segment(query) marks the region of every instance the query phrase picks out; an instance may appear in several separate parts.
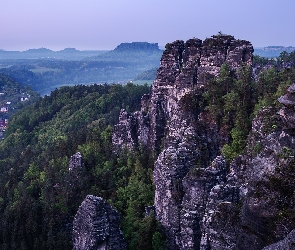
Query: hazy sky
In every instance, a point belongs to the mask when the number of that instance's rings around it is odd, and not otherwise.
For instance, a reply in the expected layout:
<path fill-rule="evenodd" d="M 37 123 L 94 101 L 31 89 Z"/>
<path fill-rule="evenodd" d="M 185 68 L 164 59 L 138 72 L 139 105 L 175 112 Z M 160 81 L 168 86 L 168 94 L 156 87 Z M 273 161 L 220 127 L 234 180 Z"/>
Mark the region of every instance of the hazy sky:
<path fill-rule="evenodd" d="M 275 45 L 295 46 L 295 34 L 294 30 L 295 18 L 295 0 L 172 0 L 1 0 L 0 27 L 0 49 L 11 50 L 22 50 L 45 47 L 54 50 L 58 50 L 68 47 L 74 47 L 81 50 L 96 49 L 113 49 L 122 42 L 142 41 L 151 42 L 156 42 L 163 46 L 167 43 L 178 39 L 185 40 L 195 37 L 202 39 L 221 32 L 227 34 L 233 35 L 237 38 L 248 40 L 256 47 Z"/>

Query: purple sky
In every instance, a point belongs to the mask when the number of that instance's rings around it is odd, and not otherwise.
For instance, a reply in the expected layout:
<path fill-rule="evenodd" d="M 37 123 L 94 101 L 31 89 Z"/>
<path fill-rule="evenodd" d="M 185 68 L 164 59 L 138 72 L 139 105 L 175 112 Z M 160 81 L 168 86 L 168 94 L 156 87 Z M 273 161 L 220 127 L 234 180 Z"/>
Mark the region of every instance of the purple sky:
<path fill-rule="evenodd" d="M 162 46 L 177 39 L 184 40 L 195 37 L 203 39 L 221 31 L 226 34 L 233 34 L 236 38 L 248 40 L 256 47 L 275 45 L 295 46 L 295 36 L 294 29 L 295 17 L 294 13 L 295 7 L 295 0 L 180 0 L 72 0 L 1 0 L 0 29 L 0 49 L 11 50 L 22 50 L 45 47 L 54 50 L 60 50 L 70 46 L 82 50 L 97 49 L 95 50 L 113 49 L 122 42 L 142 41 L 151 42 L 157 42 Z"/>

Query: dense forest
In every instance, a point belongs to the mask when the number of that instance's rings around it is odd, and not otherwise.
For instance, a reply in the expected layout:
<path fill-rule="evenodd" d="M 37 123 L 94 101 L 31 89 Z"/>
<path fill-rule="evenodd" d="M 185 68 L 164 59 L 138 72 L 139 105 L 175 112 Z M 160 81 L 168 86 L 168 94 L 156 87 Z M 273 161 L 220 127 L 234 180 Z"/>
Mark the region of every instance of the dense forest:
<path fill-rule="evenodd" d="M 295 68 L 286 68 L 278 70 L 274 67 L 261 70 L 257 81 L 254 80 L 251 66 L 245 66 L 241 67 L 238 72 L 238 78 L 234 77 L 232 73 L 225 64 L 221 68 L 220 74 L 218 78 L 211 79 L 206 87 L 203 101 L 205 104 L 204 109 L 208 110 L 211 116 L 216 122 L 220 130 L 224 135 L 225 138 L 230 138 L 222 148 L 222 152 L 229 164 L 236 156 L 245 153 L 248 135 L 251 128 L 253 119 L 261 108 L 271 106 L 279 110 L 281 104 L 276 100 L 285 93 L 287 89 L 295 80 Z"/>
<path fill-rule="evenodd" d="M 71 234 L 73 217 L 86 195 L 91 194 L 102 197 L 117 209 L 121 216 L 121 227 L 129 249 L 165 249 L 165 240 L 162 229 L 152 214 L 145 215 L 145 207 L 153 204 L 154 192 L 152 177 L 154 154 L 145 150 L 141 151 L 125 152 L 119 155 L 114 154 L 111 141 L 113 128 L 118 121 L 120 110 L 123 108 L 130 112 L 140 109 L 140 101 L 143 94 L 149 93 L 150 89 L 147 85 L 139 86 L 129 83 L 125 85 L 78 85 L 70 87 L 62 87 L 26 106 L 12 116 L 4 139 L 0 144 L 0 212 L 1 216 L 0 237 L 0 249 L 72 249 Z M 235 74 L 224 64 L 218 77 L 209 79 L 202 97 L 195 95 L 182 100 L 183 111 L 193 112 L 197 109 L 207 110 L 229 140 L 225 142 L 222 151 L 228 162 L 246 150 L 246 143 L 252 120 L 260 108 L 267 106 L 279 107 L 277 100 L 295 80 L 295 69 L 291 67 L 282 67 L 283 62 L 294 62 L 294 54 L 283 53 L 274 64 L 269 65 L 269 60 L 257 57 L 255 66 L 260 65 L 259 76 L 256 81 L 251 67 L 245 65 Z M 80 171 L 70 172 L 68 166 L 70 157 L 78 151 L 84 157 L 85 168 Z M 268 129 L 275 129 L 271 121 Z"/>
<path fill-rule="evenodd" d="M 162 239 L 157 223 L 153 217 L 144 217 L 144 206 L 153 204 L 153 186 L 151 177 L 152 173 L 153 159 L 149 154 L 134 152 L 118 157 L 112 153 L 111 139 L 113 126 L 117 121 L 121 107 L 132 112 L 139 108 L 141 96 L 150 91 L 148 86 L 136 86 L 128 83 L 125 87 L 118 85 L 101 85 L 66 87 L 53 91 L 50 96 L 45 96 L 33 104 L 23 108 L 21 112 L 12 117 L 7 131 L 5 140 L 0 144 L 1 165 L 1 226 L 0 243 L 1 249 L 71 249 L 71 224 L 78 207 L 87 194 L 99 195 L 109 201 L 120 213 L 122 217 L 122 228 L 131 248 L 135 249 L 137 245 L 147 246 L 150 250 L 153 238 L 155 245 L 161 245 Z M 72 173 L 68 169 L 69 157 L 78 151 L 83 155 L 85 163 L 84 171 Z"/>

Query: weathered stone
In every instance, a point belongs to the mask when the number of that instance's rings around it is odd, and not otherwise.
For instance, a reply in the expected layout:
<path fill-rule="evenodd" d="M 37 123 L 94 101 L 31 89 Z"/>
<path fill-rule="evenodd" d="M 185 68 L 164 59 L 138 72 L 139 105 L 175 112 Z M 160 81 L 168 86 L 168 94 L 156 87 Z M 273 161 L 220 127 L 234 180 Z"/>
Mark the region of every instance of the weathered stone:
<path fill-rule="evenodd" d="M 102 198 L 93 196 L 94 195 L 88 195 L 82 203 L 77 212 L 74 219 L 73 226 L 73 250 L 122 250 L 126 249 L 126 245 L 121 231 L 119 227 L 120 223 L 119 215 L 116 210 L 106 203 Z"/>
<path fill-rule="evenodd" d="M 221 185 L 225 182 L 226 178 L 226 165 L 225 160 L 222 156 L 217 156 L 214 160 L 211 165 L 206 168 L 200 167 L 191 170 L 183 180 L 184 194 L 182 201 L 182 207 L 180 215 L 181 237 L 181 249 L 200 249 L 200 242 L 203 229 L 202 226 L 203 217 L 206 210 L 206 202 L 210 193 L 210 190 L 217 185 Z"/>
<path fill-rule="evenodd" d="M 292 84 L 288 89 L 286 95 L 282 96 L 278 99 L 278 101 L 287 107 L 290 107 L 294 109 L 295 103 L 295 84 Z"/>
<path fill-rule="evenodd" d="M 151 123 L 150 133 L 154 138 L 150 145 L 157 148 L 159 142 L 164 140 L 163 148 L 155 164 L 154 179 L 156 188 L 155 195 L 155 204 L 157 217 L 167 230 L 167 236 L 169 243 L 169 249 L 196 249 L 200 245 L 201 231 L 201 223 L 205 210 L 205 202 L 212 187 L 218 183 L 215 178 L 211 179 L 208 169 L 212 160 L 219 154 L 219 144 L 217 127 L 207 120 L 203 119 L 203 115 L 184 111 L 179 102 L 185 96 L 201 89 L 206 82 L 206 78 L 208 74 L 215 76 L 219 74 L 221 65 L 229 60 L 229 66 L 235 69 L 245 60 L 243 50 L 239 51 L 235 46 L 241 46 L 246 50 L 249 46 L 247 61 L 251 62 L 251 57 L 253 50 L 249 42 L 238 42 L 234 43 L 235 39 L 230 36 L 221 36 L 207 39 L 202 43 L 199 39 L 192 39 L 185 43 L 180 41 L 169 44 L 167 50 L 163 55 L 157 77 L 152 88 L 151 102 L 149 111 Z M 225 171 L 217 171 L 217 175 L 224 175 L 219 178 L 224 180 Z M 195 168 L 201 176 L 194 176 L 191 172 Z M 230 51 L 236 51 L 228 58 Z M 237 63 L 232 63 L 240 56 Z"/>
<path fill-rule="evenodd" d="M 75 153 L 73 156 L 71 156 L 69 163 L 69 171 L 76 170 L 82 170 L 84 167 L 84 161 L 82 156 L 80 152 Z"/>
<path fill-rule="evenodd" d="M 152 86 L 151 94 L 144 99 L 141 111 L 130 114 L 136 122 L 133 137 L 131 134 L 130 123 L 126 117 L 121 115 L 113 136 L 114 149 L 125 147 L 130 149 L 135 145 L 144 146 L 159 154 L 154 169 L 154 182 L 156 187 L 155 196 L 155 208 L 157 217 L 166 230 L 169 249 L 196 249 L 200 246 L 202 218 L 205 212 L 206 201 L 212 187 L 225 181 L 226 172 L 224 159 L 217 157 L 220 152 L 221 143 L 218 134 L 217 126 L 199 110 L 184 109 L 183 105 L 188 105 L 186 99 L 199 98 L 202 94 L 204 84 L 206 84 L 208 75 L 217 76 L 223 63 L 227 63 L 232 70 L 236 70 L 242 63 L 251 65 L 253 49 L 251 43 L 234 39 L 232 36 L 218 35 L 208 39 L 203 42 L 199 39 L 193 38 L 186 42 L 176 41 L 167 45 L 161 60 L 161 65 L 158 70 L 157 77 Z"/>
<path fill-rule="evenodd" d="M 120 135 L 116 129 L 113 138 L 114 148 L 142 146 L 154 151 L 158 155 L 154 167 L 155 199 L 154 203 L 157 219 L 165 227 L 168 244 L 167 249 L 243 249 L 251 250 L 261 249 L 272 242 L 280 241 L 295 227 L 294 216 L 294 189 L 291 183 L 295 182 L 295 178 L 290 169 L 295 150 L 295 109 L 295 86 L 291 86 L 284 97 L 278 99 L 285 106 L 278 112 L 273 108 L 266 108 L 260 111 L 253 122 L 246 153 L 233 161 L 228 169 L 220 151 L 226 140 L 220 132 L 217 125 L 204 110 L 191 104 L 188 100 L 199 100 L 210 77 L 219 76 L 221 64 L 226 63 L 234 73 L 243 64 L 252 65 L 253 46 L 249 42 L 235 39 L 231 36 L 217 35 L 202 41 L 194 38 L 186 42 L 176 41 L 166 45 L 156 79 L 152 85 L 151 94 L 143 100 L 141 111 L 121 117 L 119 125 L 125 124 L 125 135 Z M 129 119 L 133 121 L 135 125 L 130 126 L 131 122 L 123 122 Z"/>
<path fill-rule="evenodd" d="M 113 145 L 116 146 L 115 151 L 117 151 L 120 149 L 119 145 L 121 146 L 124 142 L 124 147 L 128 149 L 132 149 L 134 145 L 134 143 L 131 134 L 131 130 L 132 132 L 131 126 L 132 126 L 129 114 L 123 109 L 122 109 L 120 113 L 119 120 L 119 124 L 118 124 L 115 126 L 112 140 L 113 141 Z"/>
<path fill-rule="evenodd" d="M 199 39 L 194 38 L 184 42 L 179 40 L 172 43 L 167 44 L 161 60 L 161 65 L 158 70 L 157 77 L 152 86 L 151 95 L 143 96 L 141 111 L 133 114 L 127 114 L 122 110 L 119 119 L 119 124 L 115 126 L 113 137 L 114 152 L 118 152 L 123 148 L 131 149 L 138 146 L 144 146 L 154 150 L 160 151 L 161 144 L 167 130 L 167 121 L 182 111 L 179 106 L 179 100 L 184 96 L 196 90 L 196 87 L 201 88 L 206 82 L 208 74 L 215 76 L 219 74 L 220 68 L 223 63 L 227 63 L 232 70 L 235 70 L 243 63 L 251 65 L 252 59 L 253 48 L 250 42 L 238 40 L 231 36 L 223 35 L 210 37 L 203 42 Z"/>
<path fill-rule="evenodd" d="M 240 210 L 237 204 L 239 197 L 239 191 L 236 187 L 220 185 L 216 185 L 215 187 L 211 189 L 206 205 L 206 211 L 203 217 L 202 222 L 202 236 L 200 245 L 200 249 L 235 249 L 238 238 L 240 234 L 240 225 L 239 214 Z"/>

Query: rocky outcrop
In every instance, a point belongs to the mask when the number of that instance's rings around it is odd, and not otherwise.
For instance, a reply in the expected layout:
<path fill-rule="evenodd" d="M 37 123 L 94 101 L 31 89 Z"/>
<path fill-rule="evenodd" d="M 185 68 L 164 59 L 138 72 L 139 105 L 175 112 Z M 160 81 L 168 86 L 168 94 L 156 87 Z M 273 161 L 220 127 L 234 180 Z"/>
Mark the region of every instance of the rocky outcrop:
<path fill-rule="evenodd" d="M 150 121 L 149 117 L 147 113 L 149 105 L 149 95 L 146 94 L 141 97 L 141 111 L 138 111 L 132 114 L 127 113 L 123 108 L 121 111 L 119 117 L 119 124 L 115 125 L 114 132 L 112 138 L 113 148 L 114 146 L 114 152 L 119 152 L 123 150 L 131 150 L 138 147 L 148 145 L 149 139 L 149 129 Z"/>
<path fill-rule="evenodd" d="M 130 150 L 134 148 L 137 144 L 137 138 L 134 138 L 134 135 L 136 127 L 135 118 L 134 116 L 129 114 L 123 109 L 122 109 L 119 116 L 119 124 L 116 125 L 112 140 L 113 142 L 114 148 L 116 152 L 124 148 L 128 150 Z"/>
<path fill-rule="evenodd" d="M 77 170 L 78 171 L 82 170 L 84 167 L 84 161 L 82 156 L 80 152 L 79 152 L 75 153 L 75 154 L 71 156 L 69 163 L 69 171 Z"/>
<path fill-rule="evenodd" d="M 121 231 L 119 227 L 120 223 L 119 215 L 116 210 L 106 203 L 102 198 L 93 196 L 94 195 L 88 195 L 82 203 L 77 212 L 74 219 L 73 226 L 73 250 L 122 250 L 126 249 L 126 245 Z"/>
<path fill-rule="evenodd" d="M 225 180 L 226 174 L 226 166 L 224 158 L 219 156 L 207 167 L 200 167 L 192 169 L 190 171 L 183 180 L 183 185 L 184 195 L 182 199 L 181 208 L 180 219 L 181 249 L 199 249 L 202 232 L 202 224 L 203 216 L 208 206 L 207 202 L 209 193 L 214 186 L 223 184 Z"/>
<path fill-rule="evenodd" d="M 235 73 L 241 64 L 251 65 L 253 49 L 249 42 L 235 39 L 231 36 L 218 35 L 205 40 L 191 39 L 186 42 L 178 41 L 166 45 L 156 79 L 153 84 L 150 95 L 143 98 L 141 111 L 120 116 L 120 122 L 115 128 L 113 138 L 114 150 L 118 153 L 124 147 L 130 150 L 143 148 L 153 151 L 157 156 L 154 167 L 155 199 L 154 204 L 157 218 L 165 228 L 169 249 L 260 249 L 284 238 L 295 227 L 295 223 L 291 216 L 295 215 L 293 194 L 295 190 L 291 184 L 295 179 L 292 169 L 295 164 L 293 157 L 295 149 L 295 129 L 294 93 L 295 85 L 290 87 L 287 94 L 278 100 L 285 106 L 278 112 L 272 108 L 266 108 L 260 111 L 253 121 L 246 154 L 238 157 L 228 167 L 220 152 L 224 142 L 217 125 L 208 115 L 201 105 L 204 88 L 210 78 L 218 75 L 224 62 Z"/>
<path fill-rule="evenodd" d="M 214 76 L 218 75 L 222 64 L 226 63 L 232 70 L 236 70 L 242 63 L 251 65 L 252 59 L 253 48 L 250 42 L 241 40 L 234 39 L 234 37 L 225 35 L 217 35 L 207 39 L 203 42 L 199 39 L 191 39 L 186 42 L 180 41 L 176 41 L 167 45 L 161 60 L 161 65 L 158 70 L 157 77 L 152 86 L 151 95 L 144 96 L 142 100 L 142 110 L 133 114 L 121 113 L 119 123 L 115 128 L 113 136 L 113 144 L 116 152 L 122 148 L 131 148 L 134 146 L 145 146 L 159 153 L 168 129 L 167 122 L 177 117 L 180 120 L 192 122 L 192 117 L 187 113 L 184 114 L 182 107 L 180 107 L 180 100 L 189 94 L 197 95 L 199 91 L 206 82 L 209 75 Z"/>
<path fill-rule="evenodd" d="M 295 106 L 295 94 L 294 96 L 295 90 L 295 84 L 294 84 L 290 86 L 287 91 L 286 95 L 282 96 L 278 99 L 279 102 L 286 106 L 291 108 Z"/>
<path fill-rule="evenodd" d="M 115 127 L 113 138 L 114 151 L 118 153 L 123 147 L 131 150 L 135 148 L 147 148 L 158 155 L 154 169 L 154 182 L 156 187 L 155 196 L 155 207 L 157 218 L 165 228 L 169 249 L 197 249 L 200 245 L 202 232 L 201 225 L 206 208 L 206 204 L 210 191 L 215 185 L 222 184 L 225 180 L 226 171 L 224 159 L 219 156 L 221 144 L 216 124 L 212 122 L 197 104 L 190 104 L 191 100 L 201 100 L 204 86 L 209 78 L 218 75 L 222 64 L 226 63 L 233 72 L 243 63 L 251 66 L 253 49 L 250 42 L 235 39 L 231 36 L 223 35 L 217 35 L 202 41 L 196 38 L 185 41 L 176 41 L 167 45 L 161 60 L 161 65 L 158 70 L 157 77 L 152 86 L 151 95 L 143 97 L 141 110 L 132 114 L 121 112 L 119 124 Z"/>
<path fill-rule="evenodd" d="M 294 157 L 295 148 L 294 125 L 293 121 L 295 116 L 294 109 L 287 100 L 294 98 L 292 90 L 295 85 L 291 85 L 284 97 L 278 99 L 284 105 L 278 113 L 274 108 L 262 109 L 252 123 L 252 130 L 249 139 L 247 154 L 239 157 L 231 163 L 230 170 L 223 185 L 217 185 L 211 189 L 207 202 L 205 216 L 203 217 L 202 230 L 201 249 L 261 249 L 270 243 L 286 238 L 278 243 L 264 249 L 295 249 L 287 247 L 292 246 L 291 234 L 287 236 L 295 226 L 294 215 L 295 211 L 293 194 L 295 190 L 293 184 L 295 180 L 294 169 L 295 164 Z"/>

